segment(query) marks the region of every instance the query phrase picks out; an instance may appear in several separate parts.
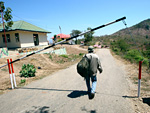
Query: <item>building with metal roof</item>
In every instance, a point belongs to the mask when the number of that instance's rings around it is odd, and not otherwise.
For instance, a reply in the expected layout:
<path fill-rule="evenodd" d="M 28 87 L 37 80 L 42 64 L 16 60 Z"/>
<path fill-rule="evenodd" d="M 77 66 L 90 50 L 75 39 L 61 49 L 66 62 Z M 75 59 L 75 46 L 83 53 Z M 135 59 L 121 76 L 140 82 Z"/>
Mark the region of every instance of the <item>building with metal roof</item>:
<path fill-rule="evenodd" d="M 6 41 L 5 38 L 4 32 L 3 27 L 3 26 L 4 25 L 0 24 L 0 47 L 6 47 L 6 44 L 4 43 L 7 43 L 7 47 L 10 48 L 15 48 L 28 47 L 42 45 L 46 45 L 48 44 L 47 37 L 47 33 L 52 33 L 46 30 L 36 26 L 24 21 L 15 21 L 12 26 L 12 27 L 8 28 L 10 29 L 5 30 L 6 37 Z"/>

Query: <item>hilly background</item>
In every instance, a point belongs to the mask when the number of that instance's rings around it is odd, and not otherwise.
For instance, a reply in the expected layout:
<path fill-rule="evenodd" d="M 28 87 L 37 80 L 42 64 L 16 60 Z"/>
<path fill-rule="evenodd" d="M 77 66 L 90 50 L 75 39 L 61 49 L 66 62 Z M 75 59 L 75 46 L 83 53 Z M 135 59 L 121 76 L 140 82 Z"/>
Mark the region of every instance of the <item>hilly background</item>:
<path fill-rule="evenodd" d="M 101 47 L 109 46 L 116 54 L 121 56 L 126 59 L 132 62 L 137 63 L 141 60 L 144 60 L 143 64 L 149 68 L 150 68 L 150 63 L 149 65 L 150 57 L 150 19 L 147 19 L 135 25 L 128 28 L 129 27 L 126 27 L 111 35 L 107 35 L 99 37 L 94 37 L 93 41 L 98 42 L 103 46 Z"/>

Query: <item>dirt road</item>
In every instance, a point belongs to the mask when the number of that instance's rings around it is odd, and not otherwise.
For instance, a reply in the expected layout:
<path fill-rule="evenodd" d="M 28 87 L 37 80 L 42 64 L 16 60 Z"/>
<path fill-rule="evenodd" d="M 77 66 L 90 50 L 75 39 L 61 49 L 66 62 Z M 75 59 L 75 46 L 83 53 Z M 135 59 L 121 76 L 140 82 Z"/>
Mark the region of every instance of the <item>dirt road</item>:
<path fill-rule="evenodd" d="M 103 69 L 104 70 L 102 74 L 98 74 L 98 81 L 96 91 L 96 95 L 93 100 L 89 100 L 86 92 L 86 88 L 85 81 L 77 74 L 76 69 L 76 64 L 66 69 L 58 71 L 50 76 L 34 82 L 26 86 L 12 91 L 2 95 L 0 95 L 0 113 L 83 113 L 130 113 L 134 113 L 133 105 L 129 98 L 124 98 L 124 96 L 129 95 L 129 89 L 128 82 L 126 79 L 126 74 L 123 66 L 117 65 L 116 60 L 113 58 L 108 49 L 102 49 L 97 51 L 97 53 L 100 57 Z"/>

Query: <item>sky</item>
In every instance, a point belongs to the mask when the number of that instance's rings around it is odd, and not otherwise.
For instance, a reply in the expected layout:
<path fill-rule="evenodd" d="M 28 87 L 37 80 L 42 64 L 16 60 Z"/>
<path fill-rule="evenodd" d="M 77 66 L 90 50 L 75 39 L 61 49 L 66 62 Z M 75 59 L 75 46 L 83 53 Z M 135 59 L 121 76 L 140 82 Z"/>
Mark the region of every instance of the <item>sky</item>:
<path fill-rule="evenodd" d="M 149 12 L 150 10 L 149 6 L 150 4 L 150 0 L 1 0 L 5 3 L 5 7 L 10 7 L 12 10 L 13 21 L 17 21 L 22 20 L 42 28 L 51 32 L 53 33 L 48 34 L 48 40 L 56 34 L 62 33 L 66 34 L 70 34 L 72 30 L 79 30 L 82 32 L 86 31 L 88 27 L 94 28 L 108 23 L 125 16 L 126 18 L 126 22 L 128 27 L 130 27 L 140 22 L 149 18 L 150 18 Z M 100 29 L 96 30 L 94 34 L 96 36 L 109 35 L 114 33 L 121 29 L 122 29 L 126 28 L 122 21 L 115 23 Z M 61 27 L 61 32 L 60 30 Z"/>

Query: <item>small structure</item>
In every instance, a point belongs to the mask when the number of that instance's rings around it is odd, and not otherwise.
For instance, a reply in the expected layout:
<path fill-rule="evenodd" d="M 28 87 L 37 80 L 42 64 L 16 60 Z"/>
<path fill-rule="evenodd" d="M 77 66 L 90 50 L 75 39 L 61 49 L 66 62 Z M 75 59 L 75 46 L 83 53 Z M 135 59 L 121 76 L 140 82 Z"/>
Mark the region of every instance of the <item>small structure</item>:
<path fill-rule="evenodd" d="M 68 35 L 60 33 L 61 34 L 57 34 L 56 36 L 57 40 L 59 39 L 63 39 L 62 40 L 72 37 L 69 35 Z M 54 39 L 54 37 L 51 38 Z"/>
<path fill-rule="evenodd" d="M 102 46 L 100 45 L 94 45 L 95 48 L 102 48 Z"/>
<path fill-rule="evenodd" d="M 64 34 L 60 33 L 61 34 L 58 34 L 53 37 L 52 38 L 54 43 L 58 42 L 58 41 L 70 38 L 72 36 Z M 72 43 L 72 40 L 70 40 L 69 43 Z M 56 39 L 55 40 L 55 38 L 56 38 Z"/>
<path fill-rule="evenodd" d="M 31 24 L 24 21 L 15 21 L 12 27 L 11 27 L 7 30 L 6 31 L 6 37 L 7 47 L 10 48 L 17 48 L 28 47 L 42 45 L 48 45 L 47 37 L 47 33 L 52 33 L 48 31 L 36 26 Z M 2 24 L 0 24 L 0 48 L 5 47 L 5 38 Z"/>

